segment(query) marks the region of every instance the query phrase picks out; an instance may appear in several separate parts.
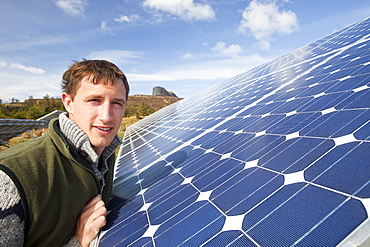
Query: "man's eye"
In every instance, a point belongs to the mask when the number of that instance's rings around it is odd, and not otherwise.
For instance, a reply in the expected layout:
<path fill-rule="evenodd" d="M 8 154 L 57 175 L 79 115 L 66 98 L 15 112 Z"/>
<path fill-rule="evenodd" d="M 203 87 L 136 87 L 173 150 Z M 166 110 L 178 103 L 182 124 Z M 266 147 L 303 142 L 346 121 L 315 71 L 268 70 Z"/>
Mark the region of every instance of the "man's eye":
<path fill-rule="evenodd" d="M 89 99 L 88 102 L 95 102 L 93 103 L 97 102 L 101 102 L 100 101 L 99 99 Z"/>
<path fill-rule="evenodd" d="M 124 104 L 120 102 L 113 102 L 113 104 L 117 106 L 122 107 L 124 106 Z"/>

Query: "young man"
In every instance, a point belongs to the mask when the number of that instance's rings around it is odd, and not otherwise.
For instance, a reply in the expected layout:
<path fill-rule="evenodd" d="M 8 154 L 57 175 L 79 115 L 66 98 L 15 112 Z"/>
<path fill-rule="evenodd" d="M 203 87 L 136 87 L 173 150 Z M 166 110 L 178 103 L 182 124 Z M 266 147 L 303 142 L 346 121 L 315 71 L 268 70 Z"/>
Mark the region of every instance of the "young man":
<path fill-rule="evenodd" d="M 125 76 L 118 67 L 111 63 L 103 60 L 85 60 L 74 64 L 64 73 L 62 84 L 63 92 L 61 97 L 67 112 L 49 123 L 49 132 L 43 136 L 11 148 L 0 153 L 0 246 L 88 246 L 105 223 L 106 205 L 111 195 L 113 174 L 114 152 L 121 142 L 120 138 L 116 135 L 123 117 L 129 90 L 129 86 Z"/>

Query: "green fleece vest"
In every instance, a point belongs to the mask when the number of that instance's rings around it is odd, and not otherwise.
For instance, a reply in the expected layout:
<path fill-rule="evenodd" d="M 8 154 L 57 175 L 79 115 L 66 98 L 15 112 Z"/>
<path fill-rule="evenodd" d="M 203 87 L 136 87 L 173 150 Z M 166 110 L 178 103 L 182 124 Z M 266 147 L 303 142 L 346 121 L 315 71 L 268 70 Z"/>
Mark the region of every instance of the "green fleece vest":
<path fill-rule="evenodd" d="M 50 123 L 48 133 L 43 136 L 8 149 L 0 153 L 0 164 L 8 168 L 2 168 L 15 182 L 20 192 L 26 215 L 26 221 L 25 246 L 61 246 L 67 243 L 74 236 L 77 220 L 80 212 L 84 205 L 88 202 L 101 191 L 101 187 L 88 162 L 75 150 L 69 147 L 60 130 L 58 121 L 54 120 Z M 107 161 L 109 169 L 105 176 L 106 183 L 103 195 L 103 199 L 107 206 L 112 190 L 112 186 L 114 159 L 114 153 Z"/>

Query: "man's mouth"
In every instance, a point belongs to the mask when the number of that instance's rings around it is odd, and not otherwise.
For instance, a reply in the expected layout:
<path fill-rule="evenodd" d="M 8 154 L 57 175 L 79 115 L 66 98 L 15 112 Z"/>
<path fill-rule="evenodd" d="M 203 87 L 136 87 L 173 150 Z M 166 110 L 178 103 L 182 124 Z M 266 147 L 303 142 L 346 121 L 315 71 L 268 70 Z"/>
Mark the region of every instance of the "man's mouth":
<path fill-rule="evenodd" d="M 109 131 L 113 129 L 113 127 L 102 127 L 96 126 L 96 128 L 102 131 Z"/>

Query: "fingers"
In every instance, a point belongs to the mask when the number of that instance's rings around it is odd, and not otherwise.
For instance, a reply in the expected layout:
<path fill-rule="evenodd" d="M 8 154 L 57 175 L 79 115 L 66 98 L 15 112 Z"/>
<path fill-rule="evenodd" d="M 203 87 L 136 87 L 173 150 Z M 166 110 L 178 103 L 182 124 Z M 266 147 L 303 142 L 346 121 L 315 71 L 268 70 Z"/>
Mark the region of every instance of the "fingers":
<path fill-rule="evenodd" d="M 104 203 L 101 198 L 101 196 L 96 196 L 89 202 L 85 206 L 81 211 L 77 224 L 76 237 L 84 247 L 87 243 L 89 244 L 96 236 L 101 228 L 106 224 L 106 216 L 107 210 Z"/>
<path fill-rule="evenodd" d="M 105 215 L 107 211 L 105 207 L 105 203 L 102 201 L 100 196 L 96 196 L 82 209 L 80 218 L 81 217 L 83 219 L 88 219 L 93 220 L 101 216 Z"/>
<path fill-rule="evenodd" d="M 102 203 L 103 203 L 103 205 L 104 207 L 104 202 L 103 202 L 102 199 L 101 195 L 98 195 L 96 196 L 85 205 L 81 212 L 82 213 L 88 210 L 93 210 L 94 207 L 98 206 L 102 206 L 100 205 Z M 97 204 L 98 202 L 99 204 L 97 206 Z M 101 203 L 100 203 L 99 202 L 101 202 Z"/>
<path fill-rule="evenodd" d="M 96 232 L 97 233 L 99 232 L 100 228 L 101 228 L 106 225 L 106 217 L 104 216 L 100 216 L 98 217 L 92 222 L 92 226 L 91 226 Z"/>

